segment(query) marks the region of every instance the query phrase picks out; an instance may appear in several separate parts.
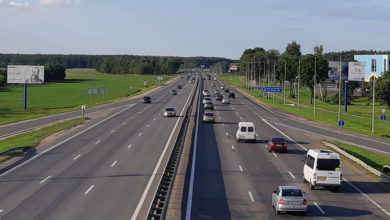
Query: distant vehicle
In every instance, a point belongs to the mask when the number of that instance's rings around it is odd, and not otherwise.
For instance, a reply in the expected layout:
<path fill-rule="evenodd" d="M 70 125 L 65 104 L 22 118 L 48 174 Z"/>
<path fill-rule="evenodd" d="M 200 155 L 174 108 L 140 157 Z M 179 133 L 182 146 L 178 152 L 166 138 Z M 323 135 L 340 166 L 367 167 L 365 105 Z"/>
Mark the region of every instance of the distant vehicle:
<path fill-rule="evenodd" d="M 144 96 L 142 102 L 145 103 L 151 103 L 151 97 L 149 96 Z"/>
<path fill-rule="evenodd" d="M 176 116 L 176 111 L 175 109 L 171 107 L 167 107 L 166 109 L 165 107 L 164 113 L 164 117 L 172 117 Z"/>
<path fill-rule="evenodd" d="M 189 79 L 189 83 L 192 83 L 194 81 L 190 80 Z"/>
<path fill-rule="evenodd" d="M 225 96 L 222 100 L 222 104 L 230 104 L 230 100 L 226 97 Z"/>
<path fill-rule="evenodd" d="M 275 213 L 278 214 L 281 212 L 298 212 L 304 215 L 308 214 L 307 213 L 307 204 L 308 204 L 303 191 L 300 187 L 296 186 L 278 186 L 278 187 L 272 194 L 272 205 L 275 209 Z"/>
<path fill-rule="evenodd" d="M 255 142 L 256 140 L 256 136 L 254 124 L 253 122 L 239 122 L 238 124 L 238 128 L 236 134 L 236 138 L 237 142 L 246 141 L 250 141 Z"/>
<path fill-rule="evenodd" d="M 267 145 L 267 149 L 269 152 L 274 151 L 288 152 L 287 151 L 287 143 L 285 139 L 280 137 L 271 137 Z"/>
<path fill-rule="evenodd" d="M 340 158 L 338 154 L 334 152 L 329 150 L 315 149 L 310 149 L 307 153 L 304 162 L 303 175 L 304 173 L 304 182 L 309 182 L 310 189 L 314 190 L 316 186 L 330 187 L 335 191 L 339 190 L 342 180 L 342 175 Z"/>
<path fill-rule="evenodd" d="M 203 89 L 202 94 L 205 95 L 207 93 L 209 93 L 209 90 L 205 89 Z"/>
<path fill-rule="evenodd" d="M 211 83 L 211 87 L 212 85 L 214 88 L 215 84 L 216 83 Z"/>
<path fill-rule="evenodd" d="M 211 102 L 211 97 L 204 97 L 203 101 L 203 105 L 204 104 L 209 101 Z"/>
<path fill-rule="evenodd" d="M 225 88 L 224 91 L 224 92 L 229 93 L 230 89 L 229 91 L 229 88 Z"/>
<path fill-rule="evenodd" d="M 214 81 L 218 80 L 216 79 L 218 78 L 214 77 Z"/>
<path fill-rule="evenodd" d="M 177 85 L 177 89 L 182 89 L 182 86 L 181 85 Z"/>
<path fill-rule="evenodd" d="M 222 91 L 223 90 L 226 88 L 223 86 L 220 87 Z"/>
<path fill-rule="evenodd" d="M 204 103 L 204 109 L 207 110 L 207 109 L 212 110 L 214 109 L 214 106 L 212 102 L 210 101 L 208 101 Z"/>
<path fill-rule="evenodd" d="M 209 91 L 208 91 L 204 93 L 205 98 L 206 97 L 210 97 L 211 96 Z"/>
<path fill-rule="evenodd" d="M 229 92 L 229 93 L 228 97 L 231 98 L 235 98 L 235 93 L 233 92 Z"/>
<path fill-rule="evenodd" d="M 171 90 L 170 93 L 172 95 L 177 95 L 177 91 L 175 90 Z"/>
<path fill-rule="evenodd" d="M 216 101 L 222 101 L 223 100 L 223 96 L 221 94 L 217 94 L 216 97 Z"/>
<path fill-rule="evenodd" d="M 220 90 L 215 90 L 215 95 L 221 94 Z"/>
<path fill-rule="evenodd" d="M 205 112 L 203 116 L 203 122 L 213 122 L 215 121 L 214 114 L 213 112 Z"/>

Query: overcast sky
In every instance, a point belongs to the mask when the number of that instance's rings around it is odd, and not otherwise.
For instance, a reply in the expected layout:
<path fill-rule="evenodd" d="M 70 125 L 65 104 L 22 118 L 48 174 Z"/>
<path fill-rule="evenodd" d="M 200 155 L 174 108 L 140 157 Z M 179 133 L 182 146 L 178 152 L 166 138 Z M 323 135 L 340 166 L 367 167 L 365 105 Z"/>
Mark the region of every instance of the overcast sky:
<path fill-rule="evenodd" d="M 302 45 L 302 53 L 311 53 L 314 46 L 323 44 L 325 51 L 336 51 L 354 49 L 390 50 L 390 30 L 389 26 L 390 16 L 390 0 L 235 0 L 68 0 L 0 0 L 0 53 L 38 53 L 75 54 L 115 54 L 193 56 L 215 56 L 238 59 L 245 48 L 261 47 L 268 49 L 277 49 L 283 52 L 287 43 L 295 40 Z"/>

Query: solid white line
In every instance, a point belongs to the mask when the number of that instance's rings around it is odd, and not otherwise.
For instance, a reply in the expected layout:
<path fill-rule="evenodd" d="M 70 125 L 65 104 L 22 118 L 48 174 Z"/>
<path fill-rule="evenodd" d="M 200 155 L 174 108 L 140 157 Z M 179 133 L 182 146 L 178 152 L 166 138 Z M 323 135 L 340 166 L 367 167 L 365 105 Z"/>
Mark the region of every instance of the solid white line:
<path fill-rule="evenodd" d="M 142 136 L 142 132 L 140 133 L 139 134 L 138 136 Z"/>
<path fill-rule="evenodd" d="M 110 132 L 111 134 L 115 132 L 115 129 L 114 129 Z"/>
<path fill-rule="evenodd" d="M 243 171 L 243 170 L 240 164 L 239 167 L 239 168 L 242 173 Z"/>
<path fill-rule="evenodd" d="M 235 150 L 235 147 L 233 145 L 231 146 L 232 150 Z"/>
<path fill-rule="evenodd" d="M 226 132 L 226 136 L 229 136 L 228 132 Z"/>
<path fill-rule="evenodd" d="M 41 184 L 43 183 L 52 177 L 50 176 L 47 177 L 38 183 Z"/>
<path fill-rule="evenodd" d="M 80 153 L 79 155 L 78 155 L 72 159 L 74 160 L 78 159 L 81 155 Z"/>
<path fill-rule="evenodd" d="M 288 172 L 293 179 L 295 179 L 296 178 L 289 170 Z"/>
<path fill-rule="evenodd" d="M 249 191 L 248 191 L 251 201 L 254 202 L 255 201 L 253 197 L 251 192 Z"/>
<path fill-rule="evenodd" d="M 88 194 L 94 187 L 96 185 L 91 185 L 84 193 L 84 195 Z"/>
<path fill-rule="evenodd" d="M 115 161 L 111 164 L 111 167 L 115 166 L 115 165 L 117 162 L 117 160 Z"/>
<path fill-rule="evenodd" d="M 102 141 L 100 140 L 99 140 L 95 142 L 96 145 L 100 143 Z"/>
<path fill-rule="evenodd" d="M 26 161 L 3 173 L 0 176 L 3 176 L 21 167 L 39 157 L 45 153 L 59 146 L 76 137 L 95 127 L 104 122 L 112 118 L 125 111 L 129 109 L 136 104 L 129 105 L 127 108 L 120 111 L 112 115 L 93 125 L 77 133 L 70 137 L 51 147 L 47 149 L 36 155 L 29 160 Z"/>
<path fill-rule="evenodd" d="M 129 149 L 132 147 L 132 144 L 131 144 L 126 148 Z"/>
<path fill-rule="evenodd" d="M 343 176 L 343 180 L 346 182 L 362 195 L 375 205 L 377 207 L 383 211 L 386 215 L 390 216 L 390 212 L 385 209 L 376 202 L 363 192 L 360 189 L 350 182 Z"/>
<path fill-rule="evenodd" d="M 192 205 L 193 192 L 194 184 L 195 173 L 196 159 L 196 155 L 198 139 L 199 123 L 200 103 L 200 98 L 201 96 L 199 94 L 198 101 L 198 106 L 196 118 L 195 138 L 193 148 L 193 153 L 191 166 L 190 181 L 189 188 L 188 192 L 187 205 L 185 220 L 189 220 L 191 219 Z"/>
<path fill-rule="evenodd" d="M 145 201 L 147 195 L 153 182 L 159 168 L 165 155 L 174 133 L 178 125 L 181 118 L 182 117 L 178 117 L 178 118 L 165 146 L 157 163 L 152 173 L 143 193 L 131 218 L 133 220 L 137 220 L 138 218 L 139 213 Z M 194 85 L 189 97 L 188 98 L 180 114 L 181 116 L 185 110 L 188 103 L 195 88 L 195 85 Z"/>
<path fill-rule="evenodd" d="M 272 154 L 275 155 L 273 156 L 277 158 L 278 157 L 273 151 Z"/>
<path fill-rule="evenodd" d="M 322 214 L 326 214 L 325 213 L 319 205 L 315 202 L 312 203 L 319 209 L 319 210 Z"/>

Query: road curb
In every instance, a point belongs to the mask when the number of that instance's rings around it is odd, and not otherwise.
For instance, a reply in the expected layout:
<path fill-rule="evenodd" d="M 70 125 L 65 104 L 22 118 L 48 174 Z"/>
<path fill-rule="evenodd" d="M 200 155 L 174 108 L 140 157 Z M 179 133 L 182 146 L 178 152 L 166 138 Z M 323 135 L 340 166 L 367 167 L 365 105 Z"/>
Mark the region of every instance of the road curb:
<path fill-rule="evenodd" d="M 355 157 L 338 147 L 330 143 L 326 142 L 321 142 L 328 147 L 329 147 L 341 154 L 347 158 L 358 164 L 364 168 L 369 172 L 381 178 L 383 181 L 390 182 L 390 176 L 387 175 L 382 172 L 377 170 L 365 163 L 361 160 Z"/>

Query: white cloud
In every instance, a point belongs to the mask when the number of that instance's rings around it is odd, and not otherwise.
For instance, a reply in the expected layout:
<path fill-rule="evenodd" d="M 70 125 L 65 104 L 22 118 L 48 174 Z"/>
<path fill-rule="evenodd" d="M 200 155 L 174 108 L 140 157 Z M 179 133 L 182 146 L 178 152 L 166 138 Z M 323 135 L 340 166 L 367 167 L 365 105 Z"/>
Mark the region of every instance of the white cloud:
<path fill-rule="evenodd" d="M 42 5 L 68 5 L 77 4 L 81 3 L 81 0 L 39 0 L 39 4 Z"/>
<path fill-rule="evenodd" d="M 25 2 L 19 2 L 11 1 L 7 3 L 9 4 L 8 5 L 15 8 L 27 8 L 31 5 L 29 3 Z"/>

